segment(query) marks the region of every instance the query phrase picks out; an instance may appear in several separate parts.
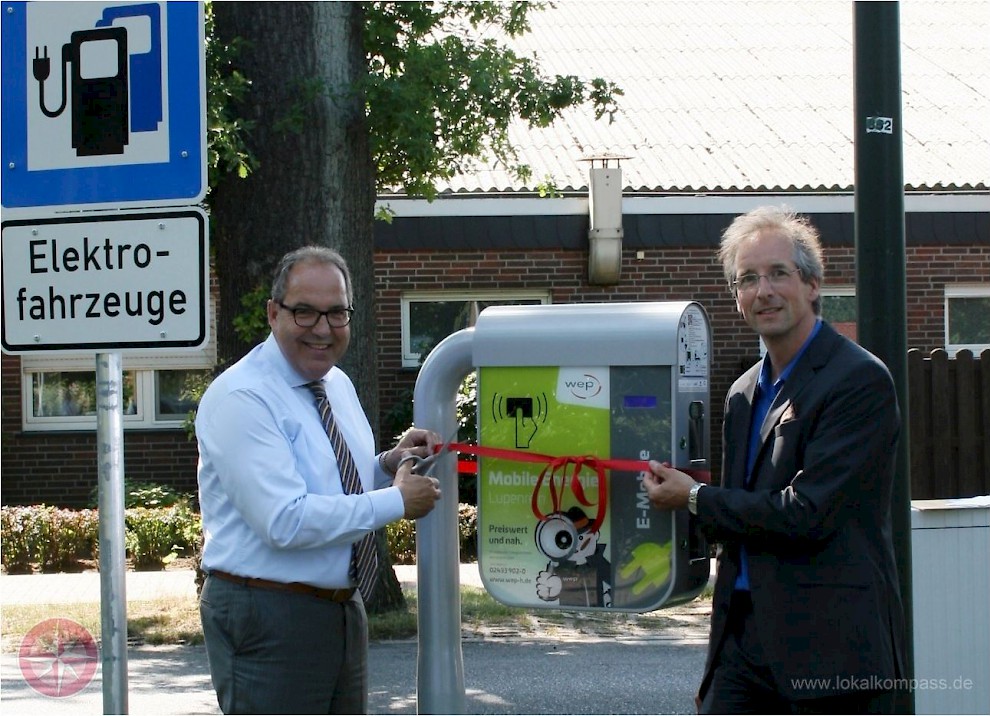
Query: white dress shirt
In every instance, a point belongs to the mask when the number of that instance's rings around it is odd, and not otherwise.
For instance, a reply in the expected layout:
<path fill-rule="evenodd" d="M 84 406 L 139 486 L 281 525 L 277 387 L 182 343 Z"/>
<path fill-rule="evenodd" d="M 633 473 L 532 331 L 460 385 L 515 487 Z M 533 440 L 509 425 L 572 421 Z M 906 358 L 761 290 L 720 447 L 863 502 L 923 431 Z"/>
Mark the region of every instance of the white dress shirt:
<path fill-rule="evenodd" d="M 205 541 L 202 566 L 205 571 L 218 570 L 241 576 L 335 588 L 354 586 L 348 575 L 352 543 L 364 534 L 403 517 L 404 507 L 399 489 L 389 486 L 392 479 L 378 465 L 372 431 L 349 377 L 335 366 L 323 379 L 335 420 L 351 452 L 365 492 L 359 495 L 344 495 L 335 454 L 320 421 L 312 391 L 284 358 L 273 335 L 213 381 L 201 400 L 195 420 L 199 450 L 198 483 Z"/>

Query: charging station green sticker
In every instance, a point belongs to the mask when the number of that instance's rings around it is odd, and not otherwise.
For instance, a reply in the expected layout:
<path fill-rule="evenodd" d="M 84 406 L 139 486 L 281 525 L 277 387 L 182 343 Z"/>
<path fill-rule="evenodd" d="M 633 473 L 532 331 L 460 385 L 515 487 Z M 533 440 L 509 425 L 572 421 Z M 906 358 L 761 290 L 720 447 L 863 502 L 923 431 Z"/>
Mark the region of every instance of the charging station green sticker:
<path fill-rule="evenodd" d="M 660 513 L 652 514 L 636 474 L 602 472 L 585 467 L 576 474 L 571 463 L 552 473 L 547 463 L 527 461 L 524 455 L 611 457 L 617 440 L 633 453 L 621 457 L 644 459 L 659 455 L 640 444 L 663 445 L 670 423 L 669 368 L 653 367 L 615 374 L 621 393 L 613 395 L 613 367 L 483 367 L 479 369 L 479 437 L 481 446 L 516 452 L 511 457 L 482 457 L 479 463 L 479 559 L 485 587 L 498 601 L 519 606 L 562 606 L 586 609 L 647 609 L 670 585 L 670 531 Z M 630 422 L 647 427 L 648 435 L 630 440 Z M 631 422 L 622 406 L 630 406 L 636 419 Z"/>

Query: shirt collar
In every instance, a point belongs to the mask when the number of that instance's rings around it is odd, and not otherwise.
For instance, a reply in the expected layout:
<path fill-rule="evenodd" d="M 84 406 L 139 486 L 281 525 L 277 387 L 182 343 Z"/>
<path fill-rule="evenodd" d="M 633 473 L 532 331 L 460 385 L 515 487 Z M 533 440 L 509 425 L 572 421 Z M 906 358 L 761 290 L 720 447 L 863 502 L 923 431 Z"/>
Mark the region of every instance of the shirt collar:
<path fill-rule="evenodd" d="M 766 355 L 763 363 L 758 382 L 758 389 L 763 394 L 772 389 L 775 392 L 779 390 L 783 383 L 789 376 L 796 364 L 806 351 L 808 347 L 820 330 L 822 323 L 820 316 L 816 321 L 812 331 L 799 350 L 783 369 L 775 382 L 771 385 L 770 381 L 771 369 L 771 363 L 769 354 Z"/>
<path fill-rule="evenodd" d="M 266 360 L 276 374 L 280 376 L 288 385 L 295 388 L 307 385 L 311 381 L 301 376 L 297 372 L 285 358 L 273 333 L 271 333 L 262 345 L 262 352 Z M 322 377 L 325 382 L 329 374 Z"/>

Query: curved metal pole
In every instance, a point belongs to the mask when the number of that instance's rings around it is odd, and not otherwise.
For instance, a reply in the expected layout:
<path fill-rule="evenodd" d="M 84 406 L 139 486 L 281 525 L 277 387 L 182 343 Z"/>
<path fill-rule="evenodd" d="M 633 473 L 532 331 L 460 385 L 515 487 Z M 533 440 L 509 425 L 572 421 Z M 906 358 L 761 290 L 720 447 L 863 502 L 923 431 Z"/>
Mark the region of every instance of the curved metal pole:
<path fill-rule="evenodd" d="M 417 709 L 419 714 L 462 714 L 466 705 L 461 644 L 461 620 L 458 521 L 458 494 L 456 455 L 449 454 L 438 462 L 434 474 L 440 481 L 442 498 L 431 513 L 417 521 L 418 633 Z M 474 328 L 469 328 L 448 336 L 431 352 L 421 368 L 414 390 L 414 425 L 433 430 L 446 439 L 457 428 L 456 395 L 463 380 L 472 370 L 472 347 Z"/>

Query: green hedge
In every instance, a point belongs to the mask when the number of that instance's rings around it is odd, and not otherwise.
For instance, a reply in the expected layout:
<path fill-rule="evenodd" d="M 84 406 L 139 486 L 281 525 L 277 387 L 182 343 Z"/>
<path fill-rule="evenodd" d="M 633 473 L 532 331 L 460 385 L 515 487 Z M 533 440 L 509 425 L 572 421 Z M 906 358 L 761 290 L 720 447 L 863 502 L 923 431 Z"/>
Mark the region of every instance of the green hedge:
<path fill-rule="evenodd" d="M 125 510 L 125 541 L 127 553 L 136 569 L 159 569 L 180 556 L 195 556 L 198 551 L 202 529 L 201 518 L 187 504 L 182 503 L 167 507 L 154 508 L 138 507 Z"/>
<path fill-rule="evenodd" d="M 72 510 L 43 505 L 0 508 L 0 558 L 7 573 L 56 572 L 76 569 L 81 560 L 98 559 L 99 535 L 98 511 L 94 509 Z M 135 569 L 161 569 L 179 556 L 198 556 L 202 520 L 187 499 L 165 507 L 138 506 L 125 509 L 125 541 L 127 553 Z M 386 536 L 393 564 L 415 564 L 415 522 L 401 520 L 386 526 Z M 459 508 L 459 536 L 461 560 L 472 561 L 477 559 L 476 507 L 462 503 Z"/>
<path fill-rule="evenodd" d="M 0 559 L 8 574 L 32 572 L 36 568 L 42 572 L 69 571 L 78 568 L 80 561 L 99 559 L 99 524 L 98 511 L 93 509 L 71 510 L 42 505 L 19 507 L 3 507 L 0 511 L 0 538 L 3 546 Z M 137 507 L 125 510 L 125 544 L 128 555 L 135 569 L 160 569 L 182 554 L 193 556 L 198 548 L 201 525 L 200 517 L 185 502 L 170 506 L 153 508 Z"/>
<path fill-rule="evenodd" d="M 36 564 L 41 571 L 54 572 L 70 569 L 78 560 L 90 557 L 98 547 L 98 513 L 94 510 L 74 511 L 43 505 L 24 507 L 3 507 L 0 511 L 0 534 L 2 563 L 8 573 L 31 572 L 32 564 Z"/>
<path fill-rule="evenodd" d="M 393 564 L 416 564 L 416 545 L 415 522 L 410 520 L 402 519 L 386 526 L 386 537 Z M 458 531 L 460 559 L 464 562 L 472 562 L 477 560 L 477 509 L 474 505 L 459 503 L 459 527 Z"/>

